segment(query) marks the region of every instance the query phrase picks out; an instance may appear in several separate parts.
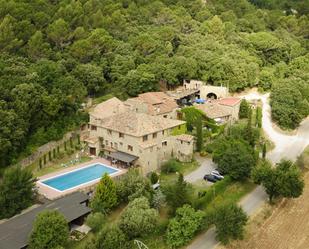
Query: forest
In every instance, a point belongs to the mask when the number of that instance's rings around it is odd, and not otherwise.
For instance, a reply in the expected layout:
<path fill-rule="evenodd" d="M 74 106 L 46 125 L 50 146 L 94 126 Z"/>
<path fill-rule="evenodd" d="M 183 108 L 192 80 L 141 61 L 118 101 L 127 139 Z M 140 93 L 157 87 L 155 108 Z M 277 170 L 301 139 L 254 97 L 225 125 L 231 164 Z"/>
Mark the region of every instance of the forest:
<path fill-rule="evenodd" d="M 35 147 L 54 139 L 59 139 L 67 131 L 87 120 L 87 115 L 80 109 L 87 96 L 97 97 L 112 94 L 123 99 L 148 91 L 159 90 L 162 85 L 172 88 L 181 84 L 184 79 L 198 79 L 214 85 L 225 85 L 233 92 L 256 86 L 262 91 L 271 91 L 272 118 L 283 128 L 294 129 L 309 112 L 309 5 L 307 0 L 237 0 L 98 0 L 0 0 L 0 168 L 16 162 L 22 156 L 29 154 Z"/>

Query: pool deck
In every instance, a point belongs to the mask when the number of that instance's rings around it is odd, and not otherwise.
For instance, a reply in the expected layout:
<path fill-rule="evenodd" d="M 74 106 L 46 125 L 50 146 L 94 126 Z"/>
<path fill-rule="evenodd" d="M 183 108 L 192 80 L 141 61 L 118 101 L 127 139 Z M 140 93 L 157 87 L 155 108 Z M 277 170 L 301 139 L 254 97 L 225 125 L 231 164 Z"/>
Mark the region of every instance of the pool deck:
<path fill-rule="evenodd" d="M 118 169 L 119 171 L 115 173 L 111 176 L 112 178 L 126 173 L 128 171 L 127 170 L 117 167 L 117 165 L 111 165 L 110 161 L 107 160 L 103 158 L 98 158 L 87 162 L 64 168 L 55 172 L 39 177 L 36 183 L 36 186 L 38 190 L 39 194 L 40 194 L 46 197 L 47 199 L 52 200 L 80 190 L 81 191 L 88 189 L 92 186 L 96 184 L 101 180 L 99 179 L 98 179 L 89 183 L 86 183 L 68 190 L 63 191 L 59 191 L 41 183 L 41 181 L 43 181 L 49 178 L 55 177 L 62 174 L 70 172 L 74 170 L 80 169 L 88 166 L 92 164 L 99 163 Z"/>

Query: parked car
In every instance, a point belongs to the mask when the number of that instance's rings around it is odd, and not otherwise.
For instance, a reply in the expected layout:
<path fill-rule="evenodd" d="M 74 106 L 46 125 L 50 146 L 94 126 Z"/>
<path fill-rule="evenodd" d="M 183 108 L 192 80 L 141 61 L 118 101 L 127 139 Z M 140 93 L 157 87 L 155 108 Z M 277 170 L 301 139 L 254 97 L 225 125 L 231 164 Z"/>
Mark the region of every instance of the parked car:
<path fill-rule="evenodd" d="M 224 175 L 223 177 L 218 171 L 214 170 L 211 172 L 212 177 L 213 175 L 217 180 L 221 180 L 224 179 Z"/>
<path fill-rule="evenodd" d="M 219 180 L 215 178 L 216 177 L 210 174 L 206 174 L 204 177 L 204 180 L 215 183 L 216 182 Z"/>
<path fill-rule="evenodd" d="M 217 168 L 213 171 L 215 171 L 221 175 L 224 176 L 225 174 L 225 172 L 224 172 L 218 168 Z"/>

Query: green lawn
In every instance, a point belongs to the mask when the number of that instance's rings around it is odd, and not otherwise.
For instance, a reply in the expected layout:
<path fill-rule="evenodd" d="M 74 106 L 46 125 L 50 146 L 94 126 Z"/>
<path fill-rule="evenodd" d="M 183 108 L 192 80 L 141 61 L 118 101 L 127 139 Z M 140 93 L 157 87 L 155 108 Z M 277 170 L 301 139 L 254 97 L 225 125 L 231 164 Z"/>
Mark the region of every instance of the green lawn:
<path fill-rule="evenodd" d="M 179 173 L 181 173 L 184 175 L 188 174 L 193 171 L 199 167 L 199 163 L 198 162 L 194 160 L 194 161 L 186 163 L 180 163 L 180 167 L 177 173 L 168 173 L 170 174 L 161 173 L 160 177 L 160 181 L 166 182 L 171 181 L 173 181 L 177 179 Z"/>
<path fill-rule="evenodd" d="M 74 153 L 73 155 L 65 157 L 65 158 L 57 160 L 55 160 L 52 164 L 42 168 L 43 169 L 38 169 L 36 166 L 32 171 L 35 177 L 39 177 L 47 174 L 52 173 L 59 170 L 64 169 L 64 167 L 60 165 L 63 164 L 68 164 L 71 160 L 75 159 Z M 81 163 L 83 163 L 91 160 L 93 158 L 85 156 L 83 157 L 81 157 L 81 159 L 75 166 Z M 75 165 L 69 165 L 69 167 L 73 166 Z"/>

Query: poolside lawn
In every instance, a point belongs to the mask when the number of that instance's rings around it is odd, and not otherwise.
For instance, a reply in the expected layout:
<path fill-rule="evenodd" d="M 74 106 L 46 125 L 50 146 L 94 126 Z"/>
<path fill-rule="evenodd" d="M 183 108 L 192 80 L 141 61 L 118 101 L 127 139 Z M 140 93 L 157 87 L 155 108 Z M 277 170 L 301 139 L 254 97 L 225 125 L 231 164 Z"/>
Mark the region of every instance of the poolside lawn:
<path fill-rule="evenodd" d="M 75 159 L 74 156 L 66 157 L 62 159 L 54 161 L 51 165 L 44 167 L 40 169 L 36 168 L 32 171 L 35 177 L 39 177 L 47 174 L 52 173 L 61 169 L 63 169 L 65 168 L 61 165 L 64 164 L 68 164 L 71 160 Z M 92 160 L 92 158 L 87 156 L 83 156 L 77 164 L 74 165 L 77 165 Z M 75 166 L 73 165 L 68 165 L 71 166 Z"/>

